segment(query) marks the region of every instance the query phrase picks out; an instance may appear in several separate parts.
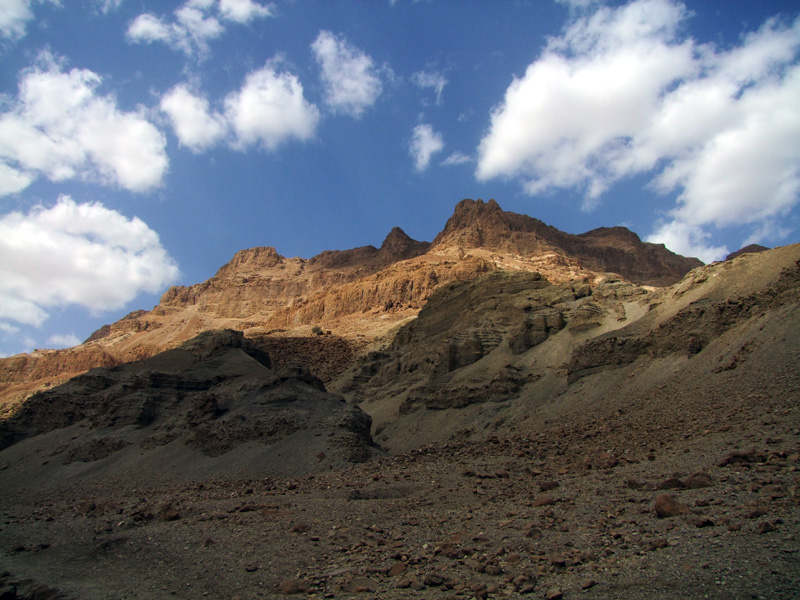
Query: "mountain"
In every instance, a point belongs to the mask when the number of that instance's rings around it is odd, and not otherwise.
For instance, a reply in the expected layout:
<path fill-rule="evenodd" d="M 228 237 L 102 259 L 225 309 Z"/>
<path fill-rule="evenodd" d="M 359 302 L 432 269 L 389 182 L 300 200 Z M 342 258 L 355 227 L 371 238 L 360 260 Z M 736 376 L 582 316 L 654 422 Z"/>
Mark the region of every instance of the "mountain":
<path fill-rule="evenodd" d="M 29 397 L 0 423 L 0 593 L 7 598 L 286 597 L 622 598 L 795 598 L 800 595 L 798 554 L 800 441 L 800 243 L 699 266 L 616 227 L 570 236 L 490 203 L 463 201 L 431 245 L 415 242 L 396 229 L 382 246 L 323 254 L 310 260 L 285 259 L 269 248 L 242 251 L 209 282 L 169 290 L 155 310 L 133 313 L 74 350 L 5 359 L 5 373 L 47 380 L 45 356 L 61 378 L 77 367 L 87 371 Z M 69 363 L 85 351 L 87 362 Z"/>
<path fill-rule="evenodd" d="M 358 347 L 380 337 L 415 316 L 438 287 L 453 281 L 469 280 L 488 272 L 507 269 L 536 272 L 552 282 L 584 280 L 593 285 L 609 273 L 643 285 L 669 285 L 702 262 L 672 254 L 662 246 L 645 243 L 625 228 L 600 229 L 577 236 L 564 233 L 530 217 L 503 211 L 495 201 L 462 200 L 433 243 L 415 241 L 397 227 L 389 233 L 380 248 L 366 246 L 344 251 L 326 251 L 310 259 L 286 258 L 270 246 L 241 250 L 208 281 L 189 286 L 176 286 L 165 291 L 158 305 L 149 311 L 136 311 L 117 322 L 103 327 L 77 347 L 64 350 L 45 350 L 0 360 L 0 403 L 7 409 L 35 391 L 57 384 L 94 366 L 110 366 L 145 358 L 175 347 L 205 330 L 233 328 L 250 337 L 309 335 L 319 329 L 328 330 Z"/>

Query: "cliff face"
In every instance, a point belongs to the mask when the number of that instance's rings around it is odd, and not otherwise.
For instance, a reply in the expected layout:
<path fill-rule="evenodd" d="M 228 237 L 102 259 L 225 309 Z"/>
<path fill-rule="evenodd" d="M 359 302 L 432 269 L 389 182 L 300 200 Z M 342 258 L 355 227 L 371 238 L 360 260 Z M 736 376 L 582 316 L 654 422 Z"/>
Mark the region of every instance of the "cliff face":
<path fill-rule="evenodd" d="M 432 243 L 415 241 L 399 228 L 393 228 L 379 248 L 372 246 L 323 252 L 310 259 L 282 257 L 273 247 L 258 247 L 240 251 L 207 282 L 169 288 L 152 311 L 138 311 L 97 331 L 84 344 L 52 355 L 47 353 L 0 360 L 0 395 L 4 404 L 14 403 L 41 387 L 96 366 L 106 366 L 146 358 L 180 344 L 208 329 L 232 328 L 254 337 L 268 334 L 309 335 L 313 329 L 329 330 L 345 339 L 371 341 L 417 315 L 435 289 L 452 282 L 470 280 L 496 270 L 535 272 L 554 284 L 578 281 L 594 286 L 610 272 L 637 284 L 668 285 L 701 263 L 669 252 L 665 247 L 644 243 L 633 233 L 623 228 L 598 229 L 578 236 L 564 233 L 531 217 L 503 211 L 495 201 L 463 200 Z"/>
<path fill-rule="evenodd" d="M 578 235 L 568 234 L 531 217 L 503 211 L 493 199 L 488 202 L 464 200 L 456 206 L 454 214 L 434 241 L 434 246 L 455 245 L 471 248 L 483 247 L 528 257 L 550 252 L 577 261 L 589 270 L 616 273 L 635 283 L 642 285 L 663 286 L 674 283 L 690 270 L 704 264 L 697 259 L 678 256 L 661 245 L 642 242 L 636 234 L 623 227 L 600 228 Z"/>

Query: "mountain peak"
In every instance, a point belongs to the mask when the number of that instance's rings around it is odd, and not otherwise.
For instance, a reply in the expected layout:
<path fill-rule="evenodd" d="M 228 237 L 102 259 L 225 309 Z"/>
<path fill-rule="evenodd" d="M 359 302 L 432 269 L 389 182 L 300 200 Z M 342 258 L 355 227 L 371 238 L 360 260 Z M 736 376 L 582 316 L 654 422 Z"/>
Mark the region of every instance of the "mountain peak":
<path fill-rule="evenodd" d="M 386 248 L 400 244 L 406 244 L 415 241 L 407 235 L 404 230 L 399 227 L 393 227 L 382 243 L 381 248 Z"/>
<path fill-rule="evenodd" d="M 414 257 L 424 253 L 430 247 L 430 243 L 417 241 L 410 237 L 400 227 L 394 227 L 386 237 L 383 242 L 379 250 L 379 255 L 384 263 L 389 264 L 389 263 Z"/>
<path fill-rule="evenodd" d="M 443 229 L 434 240 L 433 245 L 440 245 L 446 241 L 467 247 L 482 247 L 488 242 L 485 236 L 488 232 L 497 231 L 507 232 L 512 229 L 505 218 L 506 213 L 502 210 L 494 198 L 485 203 L 482 199 L 475 200 L 469 199 L 464 199 L 457 204 L 452 215 L 448 220 Z"/>
<path fill-rule="evenodd" d="M 753 253 L 757 253 L 765 251 L 770 249 L 766 247 L 758 244 L 750 244 L 726 256 L 725 261 L 728 261 L 733 259 L 744 254 Z"/>

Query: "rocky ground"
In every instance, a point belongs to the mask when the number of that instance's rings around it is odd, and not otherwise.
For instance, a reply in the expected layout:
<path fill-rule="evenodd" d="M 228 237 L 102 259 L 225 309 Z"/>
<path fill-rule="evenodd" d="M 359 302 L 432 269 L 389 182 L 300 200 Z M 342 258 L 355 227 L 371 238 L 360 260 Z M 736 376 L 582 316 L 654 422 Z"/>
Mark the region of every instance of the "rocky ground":
<path fill-rule="evenodd" d="M 338 470 L 298 477 L 217 478 L 170 484 L 108 479 L 59 487 L 37 498 L 35 486 L 4 490 L 0 542 L 3 598 L 237 598 L 299 596 L 322 598 L 514 598 L 796 598 L 800 593 L 800 426 L 796 373 L 783 369 L 769 389 L 747 390 L 723 407 L 677 396 L 673 407 L 663 409 L 675 422 L 648 422 L 649 411 L 612 404 L 592 415 L 574 414 L 556 422 L 539 421 L 478 440 L 440 444 Z"/>

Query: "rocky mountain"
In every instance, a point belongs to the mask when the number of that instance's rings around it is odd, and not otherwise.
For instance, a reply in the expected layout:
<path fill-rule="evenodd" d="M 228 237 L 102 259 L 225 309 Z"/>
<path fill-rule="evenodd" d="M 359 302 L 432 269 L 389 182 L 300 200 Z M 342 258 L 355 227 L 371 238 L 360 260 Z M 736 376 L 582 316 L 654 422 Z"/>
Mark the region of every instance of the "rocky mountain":
<path fill-rule="evenodd" d="M 3 360 L 5 382 L 54 382 L 22 403 L 0 425 L 0 596 L 11 599 L 172 597 L 481 598 L 796 598 L 800 593 L 800 476 L 800 243 L 700 266 L 617 227 L 571 237 L 528 217 L 503 212 L 495 202 L 463 201 L 432 244 L 416 242 L 394 229 L 382 246 L 324 253 L 310 260 L 283 258 L 271 247 L 241 251 L 207 283 L 169 289 L 156 309 L 132 313 L 75 349 Z"/>
<path fill-rule="evenodd" d="M 117 322 L 103 327 L 76 348 L 54 351 L 45 350 L 0 360 L 0 406 L 8 410 L 31 393 L 62 382 L 95 366 L 109 366 L 146 358 L 176 346 L 207 330 L 233 328 L 250 337 L 309 335 L 322 328 L 361 347 L 416 316 L 435 289 L 454 281 L 467 281 L 496 270 L 535 271 L 551 282 L 585 281 L 594 287 L 608 272 L 638 284 L 659 286 L 673 283 L 701 262 L 673 254 L 662 246 L 645 243 L 625 228 L 599 229 L 578 236 L 567 234 L 530 217 L 503 211 L 495 201 L 462 200 L 433 243 L 415 241 L 397 227 L 390 232 L 380 247 L 367 246 L 343 251 L 326 251 L 310 259 L 282 257 L 273 247 L 260 247 L 240 251 L 208 281 L 189 286 L 175 286 L 165 292 L 158 305 L 149 311 L 136 311 Z"/>

